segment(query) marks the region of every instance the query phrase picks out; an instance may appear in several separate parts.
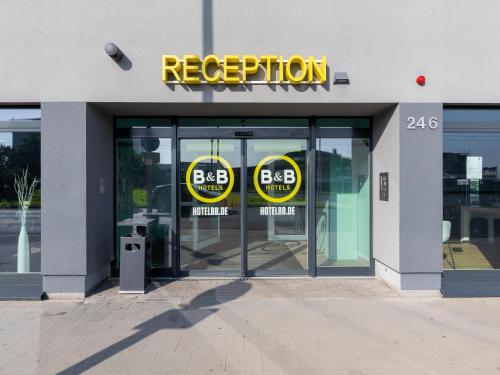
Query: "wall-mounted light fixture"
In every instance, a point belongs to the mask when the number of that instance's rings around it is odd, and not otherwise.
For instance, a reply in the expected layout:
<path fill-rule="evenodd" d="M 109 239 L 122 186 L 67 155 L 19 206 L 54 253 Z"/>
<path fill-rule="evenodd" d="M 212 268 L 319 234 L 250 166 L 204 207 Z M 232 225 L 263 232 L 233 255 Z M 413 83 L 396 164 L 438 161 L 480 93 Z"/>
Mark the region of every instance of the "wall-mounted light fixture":
<path fill-rule="evenodd" d="M 334 75 L 334 79 L 333 84 L 336 85 L 349 85 L 350 83 L 350 81 L 347 72 L 335 72 Z"/>
<path fill-rule="evenodd" d="M 114 61 L 119 62 L 123 57 L 123 53 L 114 43 L 110 42 L 109 42 L 105 45 L 104 49 L 105 51 Z"/>

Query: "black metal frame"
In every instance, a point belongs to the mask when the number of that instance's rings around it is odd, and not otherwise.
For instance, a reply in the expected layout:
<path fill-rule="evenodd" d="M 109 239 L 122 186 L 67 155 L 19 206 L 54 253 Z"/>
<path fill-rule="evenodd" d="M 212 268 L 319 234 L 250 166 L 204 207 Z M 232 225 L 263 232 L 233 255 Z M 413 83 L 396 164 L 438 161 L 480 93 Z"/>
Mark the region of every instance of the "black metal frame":
<path fill-rule="evenodd" d="M 309 129 L 310 133 L 309 137 L 308 168 L 308 189 L 307 193 L 308 203 L 308 223 L 307 221 L 308 229 L 308 273 L 310 277 L 317 277 L 316 246 L 316 166 L 316 137 L 317 131 L 315 118 L 310 118 Z"/>
<path fill-rule="evenodd" d="M 317 267 L 316 262 L 316 159 L 316 139 L 321 137 L 340 138 L 367 138 L 371 139 L 371 119 L 367 117 L 351 117 L 346 116 L 334 118 L 364 118 L 370 120 L 370 125 L 369 129 L 347 128 L 317 128 L 316 123 L 316 117 L 309 117 L 309 127 L 286 128 L 250 127 L 180 127 L 178 118 L 172 118 L 172 127 L 158 128 L 115 128 L 114 145 L 116 151 L 116 139 L 126 137 L 158 137 L 171 138 L 172 182 L 171 196 L 172 218 L 172 224 L 170 230 L 170 236 L 173 265 L 172 270 L 158 269 L 153 273 L 153 277 L 206 276 L 212 277 L 283 276 L 303 276 L 307 275 L 311 277 L 322 276 L 374 276 L 374 268 L 372 238 L 372 182 L 370 186 L 370 267 Z M 308 219 L 307 223 L 308 241 L 308 269 L 304 272 L 293 271 L 276 273 L 271 271 L 248 271 L 247 235 L 246 230 L 241 230 L 241 268 L 239 274 L 231 271 L 180 271 L 180 237 L 179 233 L 180 223 L 178 198 L 180 193 L 178 180 L 180 175 L 179 154 L 180 139 L 199 139 L 202 138 L 241 139 L 241 171 L 240 176 L 241 190 L 241 228 L 246 228 L 247 218 L 246 200 L 247 170 L 246 139 L 307 139 L 307 185 Z M 372 178 L 372 146 L 370 141 L 369 164 L 370 178 Z M 114 183 L 116 187 L 116 161 L 114 161 Z M 113 275 L 117 276 L 116 264 L 112 269 Z M 136 116 L 142 118 L 155 117 L 159 116 Z M 245 118 L 262 118 L 264 117 L 245 116 Z M 114 226 L 115 233 L 114 238 L 116 242 L 116 226 Z M 116 223 L 116 209 L 114 213 Z"/>
<path fill-rule="evenodd" d="M 247 198 L 247 183 L 248 185 L 247 177 L 247 141 L 242 139 L 240 142 L 241 158 L 240 183 L 240 242 L 241 250 L 240 254 L 241 258 L 240 265 L 240 270 L 241 276 L 246 276 L 248 273 L 248 254 L 247 247 L 248 241 L 247 236 L 248 234 L 246 229 L 247 227 L 247 204 L 246 206 Z"/>

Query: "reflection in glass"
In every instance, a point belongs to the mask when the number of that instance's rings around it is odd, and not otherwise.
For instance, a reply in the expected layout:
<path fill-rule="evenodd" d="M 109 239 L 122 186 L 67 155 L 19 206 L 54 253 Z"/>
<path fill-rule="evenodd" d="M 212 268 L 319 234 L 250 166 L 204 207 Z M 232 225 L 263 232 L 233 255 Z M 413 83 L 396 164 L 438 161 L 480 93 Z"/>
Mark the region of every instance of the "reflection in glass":
<path fill-rule="evenodd" d="M 299 139 L 287 140 L 272 139 L 274 140 L 247 140 L 247 170 L 248 182 L 247 205 L 248 267 L 249 271 L 257 272 L 267 271 L 276 274 L 286 274 L 305 273 L 307 269 L 307 253 L 308 249 L 307 232 L 306 159 L 307 141 Z M 284 200 L 287 195 L 291 198 Z M 294 170 L 294 163 L 298 170 Z"/>
<path fill-rule="evenodd" d="M 116 159 L 116 221 L 117 245 L 119 246 L 120 237 L 133 231 L 134 223 L 145 221 L 149 222 L 148 230 L 152 238 L 152 268 L 168 269 L 172 268 L 172 256 L 169 242 L 169 234 L 171 222 L 171 140 L 167 138 L 122 138 L 117 140 Z M 117 251 L 117 264 L 119 267 L 119 251 Z"/>
<path fill-rule="evenodd" d="M 500 161 L 500 133 L 444 132 L 443 174 L 443 188 L 444 192 L 443 201 L 443 269 L 500 269 L 500 179 L 499 175 Z"/>
<path fill-rule="evenodd" d="M 240 180 L 241 158 L 241 141 L 226 139 L 183 139 L 180 143 L 180 238 L 181 248 L 180 253 L 181 271 L 227 271 L 234 274 L 239 274 L 241 261 L 240 210 Z M 190 184 L 188 187 L 188 175 Z"/>
<path fill-rule="evenodd" d="M 369 139 L 331 138 L 319 138 L 316 145 L 317 149 L 316 168 L 316 254 L 318 267 L 368 267 L 370 263 L 370 188 L 369 165 Z"/>
<path fill-rule="evenodd" d="M 28 178 L 30 182 L 35 178 L 40 179 L 40 132 L 0 132 L 0 272 L 17 272 L 17 252 L 20 223 L 18 219 L 18 202 L 17 195 L 14 189 L 14 174 L 20 175 L 27 168 L 29 172 Z M 41 196 L 40 185 L 39 183 L 27 215 L 26 228 L 29 237 L 30 267 L 30 272 L 40 272 L 41 242 L 41 222 L 40 218 Z M 36 115 L 33 111 L 39 114 L 39 110 L 31 110 L 26 116 Z M 13 117 L 22 118 L 23 110 L 19 115 Z M 16 122 L 12 121 L 13 126 Z"/>

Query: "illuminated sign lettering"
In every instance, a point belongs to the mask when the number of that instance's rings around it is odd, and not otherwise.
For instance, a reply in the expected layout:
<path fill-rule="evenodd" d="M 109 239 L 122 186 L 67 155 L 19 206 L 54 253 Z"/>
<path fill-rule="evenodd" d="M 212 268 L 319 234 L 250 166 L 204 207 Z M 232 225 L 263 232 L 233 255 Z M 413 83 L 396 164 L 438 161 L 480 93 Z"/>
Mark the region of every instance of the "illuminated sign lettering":
<path fill-rule="evenodd" d="M 201 59 L 198 55 L 184 55 L 182 59 L 175 55 L 162 55 L 162 80 L 167 84 L 184 84 L 188 85 L 211 84 L 239 85 L 248 84 L 325 84 L 327 79 L 327 66 L 326 55 L 317 60 L 313 55 L 306 58 L 300 55 L 293 55 L 286 59 L 281 55 L 262 55 L 258 57 L 254 55 L 224 55 L 222 59 L 215 55 L 208 55 Z"/>

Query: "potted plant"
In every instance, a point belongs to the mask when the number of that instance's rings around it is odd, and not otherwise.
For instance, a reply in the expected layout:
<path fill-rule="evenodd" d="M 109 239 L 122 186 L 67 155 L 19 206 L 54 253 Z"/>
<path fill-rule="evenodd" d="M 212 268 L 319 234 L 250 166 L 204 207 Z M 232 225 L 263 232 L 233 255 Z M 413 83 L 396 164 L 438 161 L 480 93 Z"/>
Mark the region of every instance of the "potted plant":
<path fill-rule="evenodd" d="M 28 177 L 28 169 L 24 169 L 20 175 L 14 174 L 14 186 L 18 199 L 18 216 L 21 226 L 18 239 L 17 258 L 17 273 L 23 273 L 30 272 L 30 252 L 29 239 L 26 227 L 26 220 L 32 201 L 34 193 L 39 181 L 35 177 L 30 184 Z"/>

